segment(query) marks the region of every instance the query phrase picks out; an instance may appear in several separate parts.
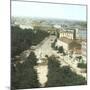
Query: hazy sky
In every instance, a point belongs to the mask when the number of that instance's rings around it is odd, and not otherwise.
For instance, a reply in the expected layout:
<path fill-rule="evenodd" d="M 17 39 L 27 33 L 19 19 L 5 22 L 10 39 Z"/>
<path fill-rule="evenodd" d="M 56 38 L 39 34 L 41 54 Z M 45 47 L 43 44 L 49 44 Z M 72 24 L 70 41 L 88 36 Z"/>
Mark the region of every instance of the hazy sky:
<path fill-rule="evenodd" d="M 60 4 L 55 4 L 41 3 L 30 2 L 26 2 L 12 1 L 12 9 L 11 7 L 12 16 L 20 16 L 24 17 L 23 16 L 31 17 L 35 17 L 50 18 L 64 19 L 77 20 L 82 20 L 86 21 L 86 6 L 74 5 Z"/>

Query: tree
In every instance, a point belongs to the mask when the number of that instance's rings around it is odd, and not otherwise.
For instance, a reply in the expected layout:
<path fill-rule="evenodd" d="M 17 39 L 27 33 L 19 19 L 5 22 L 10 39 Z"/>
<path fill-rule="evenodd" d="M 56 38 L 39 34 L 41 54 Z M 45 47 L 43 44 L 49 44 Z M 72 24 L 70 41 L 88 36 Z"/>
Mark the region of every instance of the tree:
<path fill-rule="evenodd" d="M 16 56 L 17 55 L 18 55 L 23 51 L 31 47 L 32 45 L 36 45 L 40 43 L 43 39 L 49 35 L 48 32 L 41 30 L 33 29 L 35 30 L 29 29 L 24 29 L 24 30 L 17 26 L 12 26 L 11 29 L 11 56 L 12 58 Z M 37 31 L 37 33 L 34 32 Z"/>
<path fill-rule="evenodd" d="M 25 62 L 29 64 L 27 65 L 33 66 L 37 65 L 37 61 L 38 59 L 36 57 L 35 53 L 33 52 L 32 51 L 27 59 L 29 59 Z"/>
<path fill-rule="evenodd" d="M 56 50 L 55 45 L 57 41 L 57 39 L 55 39 L 53 43 L 52 42 L 51 46 L 54 50 L 55 48 Z"/>
<path fill-rule="evenodd" d="M 58 84 L 60 84 L 58 80 L 60 80 L 58 78 L 60 77 L 59 73 L 58 73 L 60 65 L 60 64 L 56 58 L 54 57 L 56 56 L 52 56 L 48 58 L 48 82 L 46 83 L 46 87 L 50 87 L 59 86 Z"/>
<path fill-rule="evenodd" d="M 35 52 L 31 52 L 30 56 L 26 59 L 28 60 L 24 60 L 26 61 L 22 64 L 18 63 L 16 67 L 16 72 L 14 72 L 14 76 L 15 74 L 14 78 L 13 82 L 15 82 L 11 85 L 14 85 L 11 87 L 14 87 L 16 89 L 22 89 L 35 88 L 39 87 L 39 83 L 37 77 L 37 73 L 35 69 L 34 68 L 34 67 L 36 64 L 37 59 L 34 53 Z"/>
<path fill-rule="evenodd" d="M 63 46 L 60 46 L 58 50 L 60 54 L 61 53 L 65 53 L 64 52 Z"/>
<path fill-rule="evenodd" d="M 81 68 L 85 68 L 86 69 L 87 68 L 87 64 L 83 63 L 78 63 L 77 67 Z"/>
<path fill-rule="evenodd" d="M 57 30 L 57 38 L 59 38 L 59 32 Z"/>
<path fill-rule="evenodd" d="M 83 85 L 87 84 L 87 82 L 84 77 L 81 76 L 76 74 L 75 72 L 71 71 L 70 67 L 69 66 L 65 66 L 61 67 L 60 63 L 56 58 L 51 56 L 51 57 L 48 58 L 48 80 L 46 84 L 46 87 L 50 87 L 65 86 L 79 85 Z"/>

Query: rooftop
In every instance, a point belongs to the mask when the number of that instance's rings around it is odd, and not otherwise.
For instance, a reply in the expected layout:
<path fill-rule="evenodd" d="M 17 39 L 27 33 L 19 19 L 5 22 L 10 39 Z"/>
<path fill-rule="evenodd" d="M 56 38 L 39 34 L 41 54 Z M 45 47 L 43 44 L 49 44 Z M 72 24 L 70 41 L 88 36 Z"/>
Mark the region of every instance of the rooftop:
<path fill-rule="evenodd" d="M 76 41 L 72 41 L 69 46 L 69 49 L 79 49 L 77 50 L 81 49 L 81 44 Z"/>
<path fill-rule="evenodd" d="M 68 44 L 69 45 L 69 49 L 72 49 L 76 48 L 77 49 L 81 49 L 81 44 L 80 40 L 74 40 L 63 37 L 59 39 L 59 40 Z"/>
<path fill-rule="evenodd" d="M 74 40 L 69 39 L 65 37 L 60 38 L 59 40 L 64 42 L 68 44 L 72 42 Z"/>
<path fill-rule="evenodd" d="M 65 31 L 60 31 L 60 33 L 73 33 L 73 30 L 63 30 Z"/>

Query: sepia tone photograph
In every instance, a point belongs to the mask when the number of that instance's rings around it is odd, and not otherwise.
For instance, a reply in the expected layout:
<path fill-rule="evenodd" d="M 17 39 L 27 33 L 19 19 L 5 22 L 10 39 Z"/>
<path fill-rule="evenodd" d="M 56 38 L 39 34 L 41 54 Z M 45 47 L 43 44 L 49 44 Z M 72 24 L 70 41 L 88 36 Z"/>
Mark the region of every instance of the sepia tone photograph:
<path fill-rule="evenodd" d="M 74 86 L 87 85 L 87 6 L 85 5 L 68 4 L 52 3 L 37 2 L 23 1 L 19 1 L 12 0 L 11 3 L 11 90 L 23 89 L 40 88 L 57 87 Z"/>

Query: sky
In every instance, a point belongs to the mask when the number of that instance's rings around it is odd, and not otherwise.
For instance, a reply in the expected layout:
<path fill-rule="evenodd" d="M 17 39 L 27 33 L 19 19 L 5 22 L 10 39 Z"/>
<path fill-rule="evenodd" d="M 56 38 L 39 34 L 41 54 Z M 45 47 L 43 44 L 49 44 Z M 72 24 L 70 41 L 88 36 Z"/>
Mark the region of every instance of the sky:
<path fill-rule="evenodd" d="M 34 17 L 49 18 L 62 19 L 75 20 L 86 21 L 86 6 L 84 5 L 76 5 L 62 4 L 57 4 L 43 3 L 28 2 L 26 2 L 12 1 L 11 11 L 11 15 L 15 17 L 15 16 L 18 17 Z"/>

